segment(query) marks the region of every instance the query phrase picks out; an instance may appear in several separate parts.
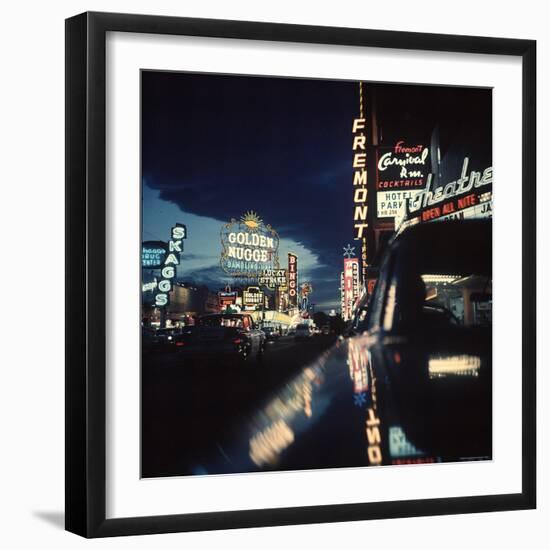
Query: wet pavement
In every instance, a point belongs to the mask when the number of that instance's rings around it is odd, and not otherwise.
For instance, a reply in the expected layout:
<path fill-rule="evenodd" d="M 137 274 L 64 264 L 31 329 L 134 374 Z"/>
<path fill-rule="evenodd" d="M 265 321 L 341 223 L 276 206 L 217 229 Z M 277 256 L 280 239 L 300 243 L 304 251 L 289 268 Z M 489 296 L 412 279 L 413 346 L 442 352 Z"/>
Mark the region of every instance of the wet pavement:
<path fill-rule="evenodd" d="M 270 344 L 262 363 L 249 368 L 212 363 L 185 365 L 177 353 L 156 355 L 144 362 L 143 375 L 143 476 L 161 476 L 410 464 L 488 459 L 492 456 L 491 380 L 490 339 L 474 339 L 454 334 L 452 343 L 441 338 L 424 345 L 402 341 L 376 341 L 364 335 L 338 341 L 335 337 L 319 336 L 298 343 L 288 336 Z"/>

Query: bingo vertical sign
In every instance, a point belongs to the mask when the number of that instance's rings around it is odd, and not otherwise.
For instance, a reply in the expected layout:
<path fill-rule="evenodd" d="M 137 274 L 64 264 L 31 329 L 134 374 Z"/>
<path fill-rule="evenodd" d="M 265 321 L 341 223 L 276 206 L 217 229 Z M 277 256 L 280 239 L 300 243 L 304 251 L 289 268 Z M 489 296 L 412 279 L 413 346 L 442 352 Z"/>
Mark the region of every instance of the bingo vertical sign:
<path fill-rule="evenodd" d="M 297 296 L 298 292 L 298 284 L 297 255 L 288 252 L 288 280 L 289 308 L 296 308 L 298 304 Z"/>

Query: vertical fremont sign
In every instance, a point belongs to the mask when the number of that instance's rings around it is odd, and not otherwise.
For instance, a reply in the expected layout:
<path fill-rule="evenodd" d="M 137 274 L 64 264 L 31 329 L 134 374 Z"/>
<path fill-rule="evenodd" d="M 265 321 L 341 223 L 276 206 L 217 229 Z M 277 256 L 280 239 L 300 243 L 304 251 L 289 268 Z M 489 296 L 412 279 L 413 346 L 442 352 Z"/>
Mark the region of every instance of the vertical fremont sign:
<path fill-rule="evenodd" d="M 353 211 L 354 233 L 354 240 L 361 240 L 362 280 L 366 281 L 367 261 L 367 235 L 366 230 L 368 226 L 367 219 L 368 210 L 367 201 L 368 196 L 367 185 L 367 169 L 366 136 L 365 132 L 366 126 L 366 118 L 364 118 L 363 101 L 363 83 L 359 81 L 360 102 L 360 117 L 354 119 L 352 127 L 353 143 L 353 160 L 352 165 L 353 171 L 353 197 L 354 207 Z"/>
<path fill-rule="evenodd" d="M 353 216 L 354 224 L 354 238 L 361 241 L 366 234 L 368 206 L 367 208 L 367 177 L 366 160 L 367 156 L 365 151 L 366 147 L 366 137 L 364 133 L 365 125 L 365 118 L 356 118 L 353 122 L 353 162 L 352 166 L 354 171 L 353 176 L 353 184 L 354 190 L 353 194 L 354 210 Z"/>

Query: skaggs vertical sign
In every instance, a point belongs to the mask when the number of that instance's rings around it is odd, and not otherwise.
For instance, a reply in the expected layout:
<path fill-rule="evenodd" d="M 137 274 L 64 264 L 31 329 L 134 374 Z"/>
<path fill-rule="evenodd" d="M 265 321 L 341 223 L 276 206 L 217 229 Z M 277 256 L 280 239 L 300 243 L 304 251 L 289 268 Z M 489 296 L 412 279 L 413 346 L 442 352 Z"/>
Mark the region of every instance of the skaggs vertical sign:
<path fill-rule="evenodd" d="M 167 254 L 162 265 L 160 275 L 160 279 L 157 286 L 153 304 L 157 307 L 166 307 L 169 303 L 169 294 L 172 289 L 172 281 L 176 275 L 176 268 L 180 261 L 180 255 L 183 250 L 183 239 L 187 239 L 187 233 L 186 226 L 178 223 L 171 230 L 171 238 L 168 244 Z"/>
<path fill-rule="evenodd" d="M 298 306 L 297 296 L 298 290 L 297 286 L 298 280 L 297 259 L 297 255 L 288 252 L 288 281 L 289 307 L 294 308 Z"/>

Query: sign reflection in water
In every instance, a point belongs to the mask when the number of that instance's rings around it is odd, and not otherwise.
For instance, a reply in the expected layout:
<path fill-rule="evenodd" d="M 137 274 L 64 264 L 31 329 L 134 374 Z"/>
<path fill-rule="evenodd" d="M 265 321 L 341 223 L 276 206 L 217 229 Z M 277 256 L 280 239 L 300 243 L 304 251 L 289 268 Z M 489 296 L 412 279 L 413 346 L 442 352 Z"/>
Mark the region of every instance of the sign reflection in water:
<path fill-rule="evenodd" d="M 479 376 L 481 361 L 480 357 L 471 355 L 460 355 L 456 356 L 430 356 L 428 363 L 429 378 L 437 378 L 449 376 L 471 376 L 475 377 Z"/>
<path fill-rule="evenodd" d="M 353 390 L 354 394 L 366 393 L 368 389 L 368 376 L 367 372 L 368 358 L 367 352 L 364 346 L 353 338 L 348 341 L 348 358 L 349 374 L 353 384 Z"/>
<path fill-rule="evenodd" d="M 323 382 L 323 367 L 327 356 L 326 352 L 313 366 L 307 367 L 293 380 L 277 393 L 265 408 L 254 419 L 251 425 L 251 434 L 249 440 L 249 456 L 253 463 L 259 467 L 276 465 L 282 452 L 293 444 L 298 434 L 306 429 L 308 422 L 313 420 L 314 412 L 321 412 L 322 404 L 318 401 L 314 411 L 313 400 L 315 388 Z"/>

